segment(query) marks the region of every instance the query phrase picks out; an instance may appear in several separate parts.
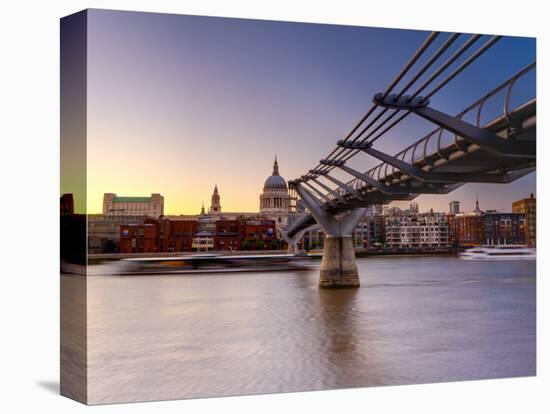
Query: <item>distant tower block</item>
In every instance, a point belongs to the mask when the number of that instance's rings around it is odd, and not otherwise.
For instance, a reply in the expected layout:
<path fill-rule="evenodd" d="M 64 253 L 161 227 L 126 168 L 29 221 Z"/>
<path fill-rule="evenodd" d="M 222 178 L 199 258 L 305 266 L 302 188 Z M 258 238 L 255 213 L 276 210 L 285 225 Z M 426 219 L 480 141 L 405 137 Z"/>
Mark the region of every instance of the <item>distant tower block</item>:
<path fill-rule="evenodd" d="M 449 204 L 449 213 L 454 215 L 459 214 L 460 210 L 460 205 L 459 201 L 451 201 Z"/>
<path fill-rule="evenodd" d="M 212 215 L 221 215 L 221 208 L 219 191 L 218 190 L 217 186 L 216 184 L 211 198 L 211 205 L 209 210 L 209 214 Z"/>

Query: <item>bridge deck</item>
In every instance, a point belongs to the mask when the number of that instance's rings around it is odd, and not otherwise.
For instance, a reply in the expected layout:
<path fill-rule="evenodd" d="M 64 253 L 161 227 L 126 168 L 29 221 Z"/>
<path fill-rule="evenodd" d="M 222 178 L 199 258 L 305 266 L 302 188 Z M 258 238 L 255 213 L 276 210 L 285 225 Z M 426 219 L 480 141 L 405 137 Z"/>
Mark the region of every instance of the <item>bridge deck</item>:
<path fill-rule="evenodd" d="M 455 140 L 424 156 L 425 149 L 430 144 L 425 141 L 438 139 L 434 134 L 430 134 L 396 155 L 400 159 L 410 162 L 412 157 L 412 164 L 426 171 L 457 173 L 500 173 L 526 169 L 535 166 L 535 159 L 529 159 L 505 158 L 494 155 L 474 144 L 470 143 L 460 136 L 455 136 Z M 536 141 L 536 98 L 516 108 L 507 117 L 503 115 L 484 125 L 483 129 L 493 132 L 505 139 Z M 328 195 L 332 201 L 324 204 L 326 209 L 334 214 L 339 214 L 354 208 L 374 204 L 386 204 L 394 200 L 411 200 L 422 194 L 416 193 L 399 196 L 384 194 L 377 189 L 358 179 L 353 179 L 348 184 L 365 195 L 368 201 L 358 199 L 347 191 L 340 189 L 339 194 L 347 200 L 345 204 L 338 200 L 336 196 Z M 405 185 L 420 186 L 421 182 L 402 171 L 386 163 L 382 163 L 365 173 L 388 186 L 389 189 L 397 189 Z M 291 236 L 315 224 L 315 219 L 309 213 L 305 213 L 287 229 L 287 234 Z M 508 136 L 510 129 L 510 120 L 513 120 L 516 130 L 513 137 Z M 462 184 L 450 183 L 446 186 L 450 192 Z M 416 149 L 423 154 L 415 157 Z"/>
<path fill-rule="evenodd" d="M 427 171 L 463 173 L 474 173 L 502 171 L 503 172 L 525 168 L 534 165 L 534 161 L 530 159 L 520 160 L 511 158 L 507 159 L 493 155 L 475 144 L 471 144 L 461 137 L 456 137 L 456 141 L 448 144 L 439 151 L 435 151 L 425 157 L 415 160 L 413 164 Z M 510 116 L 521 121 L 521 131 L 513 138 L 507 138 L 509 124 L 505 116 L 501 116 L 486 124 L 483 129 L 494 132 L 504 139 L 535 140 L 536 136 L 536 100 L 532 100 L 517 108 Z M 392 171 L 381 178 L 373 177 L 389 185 L 402 183 L 413 179 L 405 173 L 385 163 L 382 163 L 370 171 L 379 171 L 387 169 Z M 379 191 L 369 186 L 364 186 L 357 189 L 372 191 Z M 423 139 L 417 142 L 422 143 Z"/>

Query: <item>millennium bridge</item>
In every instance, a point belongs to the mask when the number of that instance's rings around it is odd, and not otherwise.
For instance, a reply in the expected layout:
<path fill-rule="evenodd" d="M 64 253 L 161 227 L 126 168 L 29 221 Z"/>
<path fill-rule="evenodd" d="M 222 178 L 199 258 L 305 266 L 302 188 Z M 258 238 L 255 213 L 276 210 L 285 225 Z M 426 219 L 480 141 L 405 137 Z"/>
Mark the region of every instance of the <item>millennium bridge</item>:
<path fill-rule="evenodd" d="M 498 42 L 502 36 L 494 36 L 480 44 L 481 35 L 444 34 L 433 31 L 384 90 L 374 94 L 370 108 L 347 136 L 337 142 L 335 148 L 313 168 L 299 178 L 289 181 L 290 191 L 302 201 L 307 211 L 286 228 L 283 234 L 291 252 L 297 251 L 297 243 L 307 230 L 320 226 L 325 234 L 324 250 L 320 271 L 320 286 L 328 288 L 356 287 L 360 284 L 352 238 L 353 232 L 369 205 L 389 203 L 396 200 L 411 200 L 422 194 L 446 194 L 467 183 L 509 183 L 536 170 L 536 97 L 516 105 L 511 104 L 515 84 L 536 70 L 536 61 L 530 64 L 456 115 L 450 115 L 433 107 L 429 100 Z M 388 154 L 376 148 L 376 142 L 407 117 L 420 117 L 434 124 L 434 130 L 396 154 Z M 364 172 L 349 166 L 348 162 L 361 152 L 381 161 L 378 165 Z M 499 98 L 502 112 L 489 122 L 482 122 L 482 114 L 487 102 Z M 450 56 L 443 57 L 453 44 L 459 45 Z M 434 39 L 445 36 L 443 42 L 435 49 Z M 350 176 L 342 180 L 341 175 Z"/>

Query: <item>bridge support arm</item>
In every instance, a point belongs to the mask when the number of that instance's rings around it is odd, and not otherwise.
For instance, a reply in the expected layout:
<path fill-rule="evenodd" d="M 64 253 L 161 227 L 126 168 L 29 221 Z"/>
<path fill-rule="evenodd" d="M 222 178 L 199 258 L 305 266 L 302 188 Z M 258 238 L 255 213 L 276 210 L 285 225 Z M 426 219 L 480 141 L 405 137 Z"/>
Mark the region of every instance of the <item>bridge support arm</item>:
<path fill-rule="evenodd" d="M 311 226 L 303 229 L 290 236 L 283 230 L 281 233 L 288 246 L 287 251 L 288 254 L 295 254 L 299 253 L 298 243 L 303 237 L 306 231 L 312 230 L 311 229 L 316 226 Z"/>
<path fill-rule="evenodd" d="M 332 189 L 314 178 L 310 179 L 330 194 L 332 194 L 337 198 L 343 203 L 347 202 L 346 201 L 346 200 L 342 195 L 338 193 L 337 189 Z"/>
<path fill-rule="evenodd" d="M 388 187 L 380 181 L 373 178 L 366 174 L 361 173 L 343 164 L 338 166 L 340 168 L 346 172 L 365 182 L 372 187 L 387 195 L 400 194 L 404 194 L 398 190 L 393 190 Z"/>
<path fill-rule="evenodd" d="M 339 219 L 320 207 L 312 198 L 311 194 L 298 182 L 294 187 L 296 191 L 317 222 L 325 232 L 325 239 L 323 255 L 320 271 L 319 286 L 325 288 L 339 288 L 358 287 L 360 283 L 355 254 L 355 248 L 353 244 L 353 234 L 357 225 L 365 213 L 366 208 L 359 208 L 351 211 L 346 215 Z"/>
<path fill-rule="evenodd" d="M 347 184 L 327 174 L 325 178 L 331 181 L 337 185 L 342 188 L 355 197 L 360 200 L 364 200 L 365 196 L 358 191 Z"/>
<path fill-rule="evenodd" d="M 506 183 L 510 182 L 510 177 L 508 174 L 488 173 L 456 173 L 440 172 L 426 171 L 414 165 L 408 163 L 370 147 L 363 147 L 363 151 L 395 167 L 410 176 L 424 182 L 443 183 L 463 183 L 467 182 L 478 183 Z"/>
<path fill-rule="evenodd" d="M 373 178 L 367 174 L 358 171 L 347 166 L 341 162 L 336 162 L 331 164 L 341 169 L 351 175 L 361 180 L 382 193 L 395 199 L 396 196 L 405 196 L 411 194 L 444 194 L 462 184 L 444 185 L 448 182 L 446 181 L 441 184 L 430 183 L 430 185 L 423 185 L 415 187 L 411 185 L 403 186 L 397 186 L 390 187 L 378 180 Z M 422 170 L 418 169 L 415 174 L 421 174 L 425 172 Z M 355 197 L 360 200 L 366 196 L 359 197 Z M 331 179 L 333 178 L 327 175 L 327 178 Z"/>
<path fill-rule="evenodd" d="M 330 199 L 327 194 L 324 194 L 318 189 L 309 183 L 304 181 L 304 185 L 308 186 L 308 187 L 316 193 L 323 199 L 324 199 L 326 203 L 333 204 L 334 202 L 335 201 Z M 314 196 L 310 194 L 311 198 L 315 202 L 322 208 L 322 201 Z"/>
<path fill-rule="evenodd" d="M 410 176 L 424 182 L 430 181 L 431 182 L 454 182 L 461 181 L 456 179 L 450 181 L 450 177 L 436 173 L 425 171 L 413 165 L 408 163 L 370 147 L 366 147 L 361 149 L 372 156 L 400 170 Z"/>
<path fill-rule="evenodd" d="M 310 212 L 317 222 L 323 229 L 327 234 L 338 234 L 339 228 L 337 220 L 324 209 L 321 206 L 316 200 L 314 196 L 310 192 L 304 188 L 302 184 L 298 183 L 294 187 L 296 191 Z"/>
<path fill-rule="evenodd" d="M 428 106 L 429 100 L 422 97 L 416 97 L 413 99 L 406 95 L 401 96 L 391 95 L 385 96 L 379 92 L 373 99 L 374 103 L 383 107 L 410 111 L 427 120 L 463 138 L 467 141 L 477 145 L 488 152 L 501 157 L 536 158 L 536 146 L 535 142 L 512 139 L 505 139 L 492 132 L 466 122 L 459 118 L 451 116 Z"/>
<path fill-rule="evenodd" d="M 526 158 L 536 158 L 536 148 L 534 142 L 522 141 L 514 139 L 506 139 L 499 136 L 494 133 L 478 127 L 434 109 L 426 106 L 414 109 L 413 112 L 426 119 L 462 137 L 466 140 L 479 146 L 489 152 L 499 156 Z"/>

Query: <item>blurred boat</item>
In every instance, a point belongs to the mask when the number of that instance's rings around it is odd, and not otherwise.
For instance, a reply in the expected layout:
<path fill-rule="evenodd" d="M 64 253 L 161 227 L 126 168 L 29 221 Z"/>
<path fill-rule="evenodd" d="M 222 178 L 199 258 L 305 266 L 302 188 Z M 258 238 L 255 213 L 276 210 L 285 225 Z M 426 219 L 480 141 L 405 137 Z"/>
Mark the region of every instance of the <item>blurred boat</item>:
<path fill-rule="evenodd" d="M 315 267 L 314 257 L 307 255 L 280 254 L 276 255 L 226 255 L 204 254 L 177 257 L 151 258 L 134 258 L 124 259 L 117 262 L 115 274 L 127 275 L 134 274 L 206 273 L 219 272 L 268 271 L 293 270 L 306 270 Z"/>
<path fill-rule="evenodd" d="M 459 257 L 464 260 L 536 260 L 536 248 L 530 248 L 524 245 L 488 245 L 486 246 L 481 246 L 472 248 L 460 253 Z"/>

